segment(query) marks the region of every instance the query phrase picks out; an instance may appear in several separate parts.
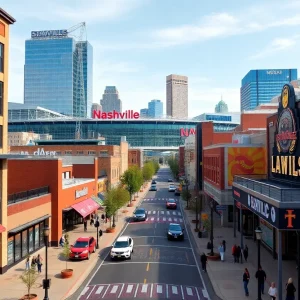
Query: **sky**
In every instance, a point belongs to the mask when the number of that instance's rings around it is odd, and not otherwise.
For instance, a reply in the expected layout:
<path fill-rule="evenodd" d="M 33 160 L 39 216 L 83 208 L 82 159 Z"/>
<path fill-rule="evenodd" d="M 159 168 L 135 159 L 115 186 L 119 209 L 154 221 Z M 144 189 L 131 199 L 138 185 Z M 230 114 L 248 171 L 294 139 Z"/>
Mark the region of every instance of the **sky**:
<path fill-rule="evenodd" d="M 113 85 L 117 87 L 123 104 L 123 110 L 132 109 L 136 111 L 147 106 L 148 101 L 159 98 L 164 104 L 164 112 L 166 109 L 166 75 L 175 74 L 189 76 L 189 117 L 193 117 L 205 112 L 214 112 L 215 106 L 221 98 L 227 103 L 230 111 L 240 111 L 240 93 L 241 79 L 252 69 L 299 68 L 299 53 L 300 35 L 298 31 L 300 23 L 300 0 L 279 1 L 275 0 L 213 0 L 209 1 L 193 0 L 68 0 L 61 1 L 57 0 L 0 0 L 0 6 L 18 21 L 10 27 L 9 101 L 23 103 L 23 91 L 25 40 L 30 38 L 31 31 L 38 30 L 67 29 L 81 22 L 86 22 L 87 39 L 93 47 L 94 60 L 93 93 L 93 102 L 99 103 L 106 85 Z"/>

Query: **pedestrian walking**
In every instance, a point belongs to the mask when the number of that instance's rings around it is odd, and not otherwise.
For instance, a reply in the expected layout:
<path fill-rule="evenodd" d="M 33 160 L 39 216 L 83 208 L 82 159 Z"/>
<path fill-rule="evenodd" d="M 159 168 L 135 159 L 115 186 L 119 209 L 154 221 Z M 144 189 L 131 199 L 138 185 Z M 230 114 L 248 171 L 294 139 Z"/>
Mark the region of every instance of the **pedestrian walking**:
<path fill-rule="evenodd" d="M 240 246 L 237 246 L 236 251 L 236 262 L 239 263 L 241 254 L 241 250 Z"/>
<path fill-rule="evenodd" d="M 206 273 L 207 258 L 207 257 L 204 252 L 203 253 L 200 258 L 201 263 L 202 267 L 202 270 Z"/>
<path fill-rule="evenodd" d="M 295 300 L 295 295 L 296 289 L 293 283 L 293 279 L 291 278 L 289 278 L 287 283 L 286 286 L 286 300 Z"/>
<path fill-rule="evenodd" d="M 236 253 L 237 247 L 235 243 L 232 247 L 232 253 L 234 260 L 234 264 L 236 261 Z"/>
<path fill-rule="evenodd" d="M 34 269 L 36 268 L 36 260 L 35 256 L 33 256 L 31 262 L 31 268 Z"/>
<path fill-rule="evenodd" d="M 250 279 L 250 274 L 247 268 L 244 269 L 243 278 L 243 283 L 245 294 L 245 296 L 249 296 L 248 284 Z"/>
<path fill-rule="evenodd" d="M 272 282 L 270 287 L 268 293 L 272 300 L 276 300 L 277 296 L 277 288 L 275 286 L 275 282 Z"/>
<path fill-rule="evenodd" d="M 222 243 L 224 250 L 225 253 L 226 251 L 226 241 L 224 240 L 223 239 Z"/>
<path fill-rule="evenodd" d="M 222 243 L 221 242 L 218 248 L 219 254 L 220 252 L 221 261 L 224 262 L 224 253 L 225 255 L 224 247 Z"/>
<path fill-rule="evenodd" d="M 248 247 L 246 244 L 245 247 L 243 250 L 243 254 L 245 261 L 246 262 L 247 262 L 248 254 L 248 250 L 249 252 Z"/>
<path fill-rule="evenodd" d="M 41 273 L 42 271 L 42 260 L 43 260 L 40 254 L 39 253 L 36 260 L 38 271 L 38 273 Z"/>
<path fill-rule="evenodd" d="M 87 229 L 87 221 L 88 220 L 84 219 L 84 230 L 86 233 Z"/>
<path fill-rule="evenodd" d="M 30 255 L 28 255 L 26 259 L 25 266 L 25 270 L 29 270 L 30 266 Z"/>
<path fill-rule="evenodd" d="M 264 284 L 266 280 L 267 277 L 265 272 L 260 265 L 258 270 L 259 271 L 257 271 L 255 276 L 257 279 L 261 289 L 261 293 L 264 294 Z"/>
<path fill-rule="evenodd" d="M 61 247 L 64 247 L 65 242 L 65 238 L 63 234 L 60 239 L 59 244 Z"/>

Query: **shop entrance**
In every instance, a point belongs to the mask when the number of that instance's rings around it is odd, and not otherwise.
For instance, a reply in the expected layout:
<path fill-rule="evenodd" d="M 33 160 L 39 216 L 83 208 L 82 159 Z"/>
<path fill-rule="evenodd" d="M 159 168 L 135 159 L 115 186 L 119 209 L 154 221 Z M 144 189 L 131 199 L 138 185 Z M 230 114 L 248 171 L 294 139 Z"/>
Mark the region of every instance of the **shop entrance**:
<path fill-rule="evenodd" d="M 63 230 L 65 231 L 69 231 L 74 229 L 74 226 L 79 224 L 83 224 L 83 218 L 78 212 L 71 208 L 69 209 L 63 210 L 62 219 Z"/>

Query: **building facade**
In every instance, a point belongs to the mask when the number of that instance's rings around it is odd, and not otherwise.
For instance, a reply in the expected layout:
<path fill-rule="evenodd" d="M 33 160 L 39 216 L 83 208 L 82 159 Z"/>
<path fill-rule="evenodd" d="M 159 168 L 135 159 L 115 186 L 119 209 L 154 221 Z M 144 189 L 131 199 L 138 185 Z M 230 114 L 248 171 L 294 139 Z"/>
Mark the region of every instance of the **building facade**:
<path fill-rule="evenodd" d="M 153 118 L 162 118 L 163 114 L 163 103 L 159 100 L 151 100 L 148 104 L 148 117 Z"/>
<path fill-rule="evenodd" d="M 143 166 L 143 151 L 140 149 L 129 149 L 128 152 L 128 167 L 135 165 L 142 169 Z"/>
<path fill-rule="evenodd" d="M 76 42 L 73 38 L 69 37 L 67 30 L 60 30 L 58 31 L 50 31 L 51 36 L 43 35 L 44 31 L 36 31 L 32 32 L 30 40 L 26 40 L 25 45 L 24 87 L 24 104 L 39 106 L 69 116 L 82 117 L 86 117 L 90 115 L 92 100 L 92 69 L 93 65 L 92 46 L 87 42 Z"/>
<path fill-rule="evenodd" d="M 142 108 L 144 109 L 140 109 L 140 117 L 143 118 L 147 118 L 148 116 L 148 108 Z"/>
<path fill-rule="evenodd" d="M 6 154 L 8 149 L 8 142 L 7 138 L 8 130 L 8 89 L 9 51 L 10 25 L 14 24 L 15 19 L 6 12 L 0 8 L 0 155 Z M 1 196 L 0 208 L 0 273 L 4 273 L 7 269 L 7 220 L 8 211 L 7 204 L 7 160 L 2 158 L 0 161 L 0 198 Z"/>
<path fill-rule="evenodd" d="M 97 103 L 92 103 L 91 112 L 91 117 L 93 115 L 93 111 L 95 110 L 100 111 L 102 111 L 102 105 Z"/>
<path fill-rule="evenodd" d="M 167 116 L 174 118 L 183 119 L 188 119 L 188 77 L 186 76 L 177 75 L 171 74 L 166 77 L 166 94 L 167 106 L 166 110 Z"/>
<path fill-rule="evenodd" d="M 228 113 L 228 106 L 221 98 L 221 100 L 215 107 L 215 113 Z"/>
<path fill-rule="evenodd" d="M 270 103 L 272 98 L 280 93 L 283 85 L 297 79 L 297 69 L 266 69 L 264 70 L 250 70 L 245 76 L 242 80 L 241 84 L 240 95 L 241 107 L 241 111 L 247 110 L 251 110 L 255 109 L 258 105 L 266 103 Z"/>
<path fill-rule="evenodd" d="M 8 143 L 9 147 L 12 146 L 19 146 L 32 145 L 36 144 L 33 142 L 36 140 L 52 140 L 52 136 L 50 135 L 45 134 L 45 135 L 36 134 L 32 132 L 14 132 L 12 133 L 8 133 Z"/>
<path fill-rule="evenodd" d="M 195 188 L 197 184 L 196 177 L 196 141 L 195 136 L 190 136 L 185 140 L 184 151 L 184 166 L 185 172 L 184 170 L 185 178 L 188 180 L 190 189 L 194 189 Z"/>
<path fill-rule="evenodd" d="M 103 112 L 110 112 L 114 111 L 118 112 L 122 112 L 122 102 L 119 97 L 119 93 L 116 87 L 114 86 L 106 86 L 104 93 L 100 102 L 101 103 Z"/>

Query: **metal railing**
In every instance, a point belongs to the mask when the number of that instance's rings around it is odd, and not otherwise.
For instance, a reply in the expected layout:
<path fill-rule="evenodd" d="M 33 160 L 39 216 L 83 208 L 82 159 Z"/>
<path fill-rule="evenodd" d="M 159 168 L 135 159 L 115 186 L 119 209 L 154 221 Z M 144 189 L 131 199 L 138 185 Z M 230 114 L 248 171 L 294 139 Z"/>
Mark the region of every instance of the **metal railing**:
<path fill-rule="evenodd" d="M 43 187 L 26 191 L 24 191 L 17 193 L 8 195 L 8 205 L 12 204 L 26 200 L 43 195 L 48 194 L 50 191 L 49 186 L 44 186 L 46 187 Z"/>
<path fill-rule="evenodd" d="M 234 182 L 242 186 L 254 191 L 263 195 L 274 199 L 283 202 L 295 202 L 299 201 L 300 197 L 300 189 L 298 188 L 280 186 L 276 186 L 276 183 L 271 181 L 263 182 L 258 180 L 266 180 L 268 175 L 251 175 L 247 176 L 235 175 L 234 178 Z"/>

